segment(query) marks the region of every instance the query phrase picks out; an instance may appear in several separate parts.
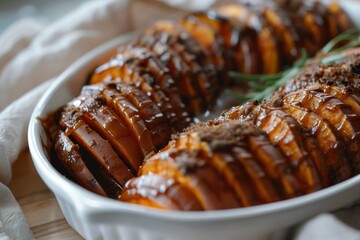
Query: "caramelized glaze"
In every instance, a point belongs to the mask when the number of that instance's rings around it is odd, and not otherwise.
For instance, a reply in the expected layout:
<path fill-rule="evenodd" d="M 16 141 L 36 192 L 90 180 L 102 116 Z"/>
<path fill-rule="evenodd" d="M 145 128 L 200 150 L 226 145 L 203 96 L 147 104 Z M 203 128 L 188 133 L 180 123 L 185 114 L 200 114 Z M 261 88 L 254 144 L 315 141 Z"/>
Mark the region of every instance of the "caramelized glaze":
<path fill-rule="evenodd" d="M 215 120 L 194 124 L 198 116 L 213 109 L 222 90 L 232 86 L 228 72 L 233 70 L 251 74 L 274 73 L 286 68 L 300 57 L 300 49 L 305 47 L 312 56 L 331 38 L 352 26 L 345 14 L 334 4 L 328 6 L 318 3 L 305 4 L 275 3 L 268 2 L 258 5 L 250 3 L 225 5 L 207 11 L 188 14 L 175 20 L 159 21 L 147 28 L 140 37 L 120 46 L 108 61 L 95 69 L 81 94 L 63 107 L 59 119 L 50 136 L 55 142 L 53 149 L 57 156 L 53 161 L 64 168 L 64 173 L 84 187 L 99 194 L 129 202 L 167 210 L 209 210 L 244 207 L 279 201 L 312 192 L 344 180 L 360 172 L 359 118 L 360 106 L 359 63 L 354 56 L 345 61 L 328 66 L 320 65 L 318 59 L 305 67 L 305 71 L 277 91 L 268 102 L 250 103 L 230 109 Z M 243 91 L 250 86 L 244 81 Z"/>

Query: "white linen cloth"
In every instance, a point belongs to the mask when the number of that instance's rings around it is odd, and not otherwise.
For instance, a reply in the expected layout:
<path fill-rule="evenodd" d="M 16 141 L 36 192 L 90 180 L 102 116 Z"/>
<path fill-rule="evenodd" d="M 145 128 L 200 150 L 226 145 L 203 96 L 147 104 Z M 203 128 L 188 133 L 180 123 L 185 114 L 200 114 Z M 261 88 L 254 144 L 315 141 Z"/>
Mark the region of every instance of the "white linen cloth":
<path fill-rule="evenodd" d="M 189 10 L 198 10 L 202 8 L 207 8 L 216 1 L 214 0 L 193 1 L 189 0 L 166 1 L 154 0 L 150 1 L 142 0 L 106 0 L 102 1 L 90 1 L 49 26 L 45 26 L 31 19 L 19 20 L 0 35 L 0 190 L 0 240 L 9 239 L 32 239 L 33 237 L 20 208 L 7 186 L 11 178 L 11 166 L 21 151 L 27 148 L 27 127 L 30 115 L 37 101 L 55 78 L 67 67 L 85 53 L 108 40 L 125 32 L 142 28 L 157 19 L 166 18 L 170 15 Z M 332 214 L 324 214 L 309 221 L 299 228 L 295 237 L 300 240 L 305 239 L 360 239 L 359 226 L 360 207 L 356 206 L 352 209 L 343 211 L 341 219 L 350 219 L 355 213 L 357 217 L 350 221 L 353 225 L 351 227 L 341 222 Z M 333 234 L 328 233 L 330 228 Z"/>

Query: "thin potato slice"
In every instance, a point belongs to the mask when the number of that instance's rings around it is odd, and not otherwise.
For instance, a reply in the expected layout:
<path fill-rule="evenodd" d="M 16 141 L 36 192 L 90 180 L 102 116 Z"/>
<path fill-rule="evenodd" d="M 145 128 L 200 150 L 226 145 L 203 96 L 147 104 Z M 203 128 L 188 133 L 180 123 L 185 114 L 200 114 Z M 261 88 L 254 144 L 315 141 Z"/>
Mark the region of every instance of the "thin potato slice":
<path fill-rule="evenodd" d="M 185 105 L 189 107 L 191 113 L 201 112 L 202 99 L 198 95 L 196 90 L 192 82 L 192 76 L 191 67 L 184 60 L 179 53 L 174 50 L 168 42 L 162 42 L 157 39 L 167 33 L 157 32 L 154 36 L 150 36 L 144 35 L 133 44 L 133 45 L 147 48 L 153 52 L 162 62 L 169 70 L 172 77 L 175 81 L 179 90 L 179 93 L 182 98 Z"/>
<path fill-rule="evenodd" d="M 223 73 L 225 63 L 222 56 L 223 50 L 223 42 L 218 34 L 215 29 L 199 20 L 191 15 L 190 15 L 183 19 L 177 22 L 186 29 L 191 36 L 199 42 L 206 48 L 209 53 L 211 60 L 212 64 L 216 67 L 218 73 Z M 224 74 L 221 74 L 220 77 Z"/>
<path fill-rule="evenodd" d="M 284 198 L 292 198 L 303 194 L 299 181 L 295 178 L 291 169 L 285 158 L 282 155 L 269 141 L 265 136 L 262 135 L 258 136 L 249 136 L 249 145 L 252 153 L 258 160 L 262 166 L 269 177 L 279 185 Z"/>
<path fill-rule="evenodd" d="M 222 203 L 218 197 L 217 191 L 214 191 L 205 178 L 208 173 L 210 166 L 205 163 L 203 159 L 196 157 L 197 151 L 182 150 L 176 149 L 169 149 L 161 152 L 146 161 L 141 170 L 141 175 L 152 174 L 157 174 L 173 179 L 191 190 L 203 207 L 204 210 L 212 210 L 225 208 L 224 203 Z M 217 179 L 213 179 L 213 181 L 217 181 Z"/>
<path fill-rule="evenodd" d="M 248 26 L 256 30 L 258 34 L 257 44 L 258 48 L 258 53 L 262 60 L 262 73 L 267 73 L 271 74 L 279 71 L 280 67 L 280 63 L 276 40 L 268 26 L 266 26 L 266 22 L 264 21 L 257 15 L 248 8 L 243 5 L 239 4 L 228 4 L 230 5 L 225 5 L 218 8 L 217 11 L 220 15 L 236 19 L 241 22 L 245 22 Z"/>
<path fill-rule="evenodd" d="M 338 2 L 332 2 L 328 5 L 329 15 L 335 16 L 338 26 L 338 27 L 340 30 L 340 32 L 344 32 L 354 26 L 350 19 L 347 15 L 341 8 Z"/>
<path fill-rule="evenodd" d="M 58 158 L 62 165 L 66 170 L 70 177 L 74 179 L 78 184 L 87 189 L 101 195 L 106 196 L 106 194 L 101 186 L 86 165 L 80 153 L 78 145 L 74 144 L 71 140 L 63 131 L 59 131 L 56 141 L 55 146 L 55 150 L 58 156 Z"/>
<path fill-rule="evenodd" d="M 300 48 L 299 37 L 291 22 L 291 20 L 283 10 L 273 4 L 269 4 L 264 7 L 264 9 L 262 13 L 265 18 L 274 31 L 279 42 L 279 45 L 282 52 L 283 61 L 282 65 L 288 65 L 292 63 L 300 57 Z"/>
<path fill-rule="evenodd" d="M 345 141 L 346 145 L 348 145 L 347 149 L 350 154 L 350 158 L 352 166 L 354 173 L 360 173 L 360 117 L 353 112 L 350 107 L 342 102 L 334 96 L 326 93 L 322 92 L 318 89 L 313 90 L 303 90 L 300 92 L 298 91 L 294 93 L 287 96 L 288 100 L 294 102 L 298 102 L 304 107 L 309 109 L 325 119 L 335 128 L 338 135 L 342 137 Z"/>
<path fill-rule="evenodd" d="M 240 164 L 251 180 L 253 186 L 257 193 L 259 199 L 258 200 L 262 203 L 268 203 L 272 202 L 279 201 L 281 198 L 273 182 L 258 162 L 250 152 L 244 148 L 239 146 L 232 147 L 232 154 L 235 159 Z"/>
<path fill-rule="evenodd" d="M 153 103 L 151 99 L 135 87 L 127 84 L 116 84 L 116 89 L 128 97 L 131 102 L 139 111 L 140 116 L 144 121 L 146 126 L 149 130 L 152 136 L 152 140 L 154 144 L 156 151 L 160 150 L 163 147 L 167 144 L 171 137 L 172 129 L 166 117 L 155 103 Z"/>
<path fill-rule="evenodd" d="M 348 92 L 343 88 L 338 87 L 324 84 L 315 84 L 311 86 L 308 88 L 313 89 L 320 89 L 324 92 L 334 96 L 341 101 L 349 106 L 353 112 L 360 116 L 360 99 L 358 95 L 352 94 Z"/>
<path fill-rule="evenodd" d="M 167 117 L 172 127 L 179 131 L 188 125 L 192 121 L 188 114 L 176 88 L 175 82 L 169 75 L 166 68 L 156 56 L 146 52 L 145 49 L 139 48 L 132 50 L 126 49 L 119 49 L 120 53 L 119 53 L 107 63 L 97 68 L 90 81 L 91 84 L 95 84 L 99 82 L 109 83 L 114 82 L 121 82 L 137 86 L 143 93 L 151 97 L 154 103 L 157 103 L 161 110 Z"/>
<path fill-rule="evenodd" d="M 285 97 L 284 102 L 283 100 L 284 107 L 283 109 L 298 121 L 301 125 L 305 127 L 314 135 L 318 142 L 321 149 L 324 153 L 327 159 L 327 163 L 329 170 L 330 183 L 333 184 L 340 182 L 347 179 L 351 176 L 351 170 L 346 156 L 344 150 L 344 146 L 342 142 L 331 127 L 323 118 L 309 110 L 302 107 L 298 104 L 291 101 Z"/>
<path fill-rule="evenodd" d="M 201 95 L 205 102 L 205 108 L 208 109 L 215 105 L 215 98 L 219 92 L 216 88 L 212 87 L 212 82 L 213 84 L 217 81 L 216 77 L 216 73 L 213 68 L 207 49 L 190 35 L 185 28 L 175 22 L 169 21 L 160 21 L 155 24 L 146 30 L 146 34 L 149 35 L 154 34 L 158 31 L 163 31 L 171 35 L 179 35 L 182 39 L 179 43 L 173 45 L 173 49 L 180 53 L 185 62 L 192 68 L 193 76 L 193 82 L 195 87 Z M 203 111 L 206 109 L 202 109 Z"/>
<path fill-rule="evenodd" d="M 298 179 L 302 184 L 305 193 L 313 192 L 321 188 L 320 179 L 318 173 L 311 157 L 305 149 L 303 139 L 304 138 L 299 125 L 294 118 L 288 115 L 280 109 L 272 109 L 264 107 L 261 107 L 256 123 L 258 126 L 268 134 L 270 142 L 278 146 L 281 151 L 286 157 L 290 165 Z"/>
<path fill-rule="evenodd" d="M 133 177 L 132 173 L 112 148 L 108 141 L 104 139 L 91 128 L 83 121 L 79 121 L 75 127 L 69 132 L 70 136 L 96 160 L 97 162 L 106 172 L 112 178 L 122 187 L 125 185 L 126 181 Z"/>
<path fill-rule="evenodd" d="M 143 161 L 144 156 L 138 143 L 136 139 L 128 128 L 116 114 L 113 110 L 106 106 L 102 106 L 93 110 L 94 111 L 85 112 L 83 116 L 83 120 L 90 126 L 95 130 L 104 138 L 108 140 L 116 151 L 128 164 L 136 174 Z"/>
<path fill-rule="evenodd" d="M 189 115 L 182 100 L 178 89 L 174 79 L 173 80 L 171 76 L 168 69 L 157 56 L 151 53 L 145 48 L 135 48 L 127 46 L 128 47 L 119 48 L 119 53 L 117 56 L 119 62 L 125 61 L 122 59 L 129 59 L 130 63 L 133 60 L 135 64 L 138 60 L 140 62 L 135 65 L 135 70 L 133 67 L 132 71 L 142 71 L 148 73 L 150 76 L 150 81 L 155 83 L 159 86 L 161 90 L 166 96 L 170 105 L 172 106 L 172 109 L 176 115 L 176 119 L 169 119 L 170 122 L 174 121 L 174 124 L 172 124 L 176 129 L 178 131 L 182 130 L 185 127 L 190 123 Z M 132 83 L 136 86 L 137 82 L 136 81 Z"/>
<path fill-rule="evenodd" d="M 103 91 L 103 95 L 108 105 L 112 107 L 123 122 L 131 132 L 139 144 L 143 154 L 145 156 L 154 151 L 154 146 L 152 141 L 152 137 L 150 131 L 148 130 L 144 121 L 139 115 L 139 111 L 124 95 L 117 91 L 113 89 L 106 89 Z"/>
<path fill-rule="evenodd" d="M 168 210 L 183 210 L 181 206 L 176 202 L 176 199 L 169 197 L 167 193 L 169 189 L 172 185 L 176 184 L 173 179 L 166 178 L 160 175 L 145 175 L 132 179 L 128 181 L 125 188 L 122 193 L 120 200 L 134 203 L 138 202 L 142 202 L 146 206 L 154 206 L 157 208 Z"/>
<path fill-rule="evenodd" d="M 176 140 L 173 146 L 178 149 L 188 150 L 192 151 L 193 150 L 199 151 L 201 158 L 210 166 L 208 175 L 204 176 L 212 187 L 214 191 L 218 191 L 218 195 L 225 208 L 232 208 L 236 206 L 240 206 L 237 202 L 235 195 L 236 189 L 232 188 L 232 184 L 230 181 L 235 177 L 233 176 L 240 173 L 230 173 L 231 170 L 227 166 L 223 164 L 221 159 L 218 158 L 208 145 L 207 142 L 202 142 L 199 137 L 198 133 L 189 134 L 183 135 Z M 247 202 L 245 201 L 246 204 L 248 204 L 251 198 L 253 202 L 255 197 L 253 191 L 252 193 L 249 188 L 247 193 L 242 193 L 243 199 L 247 194 Z M 208 177 L 211 175 L 218 176 L 216 177 Z M 243 173 L 241 177 L 246 178 Z M 236 168 L 236 163 L 232 166 Z M 246 189 L 241 189 L 241 191 L 246 191 Z"/>

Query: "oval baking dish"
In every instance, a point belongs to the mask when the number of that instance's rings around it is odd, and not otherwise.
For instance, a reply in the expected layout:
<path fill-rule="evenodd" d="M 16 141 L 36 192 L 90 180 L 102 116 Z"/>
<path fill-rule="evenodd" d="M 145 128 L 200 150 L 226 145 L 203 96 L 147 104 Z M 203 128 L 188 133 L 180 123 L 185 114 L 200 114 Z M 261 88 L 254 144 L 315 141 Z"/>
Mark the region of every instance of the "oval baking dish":
<path fill-rule="evenodd" d="M 119 44 L 134 38 L 134 34 L 128 34 L 107 43 L 87 54 L 65 71 L 47 91 L 36 106 L 30 121 L 28 138 L 30 150 L 37 171 L 46 184 L 54 193 L 66 219 L 74 229 L 87 239 L 236 239 L 240 236 L 244 239 L 259 239 L 268 237 L 276 232 L 313 216 L 319 213 L 333 210 L 351 203 L 360 198 L 360 175 L 323 190 L 293 199 L 257 206 L 237 209 L 202 212 L 189 212 L 163 211 L 121 202 L 100 196 L 88 191 L 61 175 L 52 165 L 44 145 L 46 141 L 46 135 L 38 118 L 43 118 L 77 96 L 89 73 L 107 58 Z"/>

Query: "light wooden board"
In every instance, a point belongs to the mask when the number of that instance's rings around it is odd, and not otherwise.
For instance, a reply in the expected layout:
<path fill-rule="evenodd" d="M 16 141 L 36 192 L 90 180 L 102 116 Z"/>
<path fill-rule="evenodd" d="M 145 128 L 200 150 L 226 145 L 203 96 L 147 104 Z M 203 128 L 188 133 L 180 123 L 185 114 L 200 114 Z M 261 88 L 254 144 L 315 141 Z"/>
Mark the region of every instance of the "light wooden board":
<path fill-rule="evenodd" d="M 29 151 L 25 150 L 19 157 L 13 166 L 13 176 L 9 186 L 20 205 L 24 213 L 35 238 L 36 239 L 54 239 L 75 240 L 82 239 L 69 225 L 65 219 L 53 194 L 45 185 L 38 175 L 33 165 Z"/>

